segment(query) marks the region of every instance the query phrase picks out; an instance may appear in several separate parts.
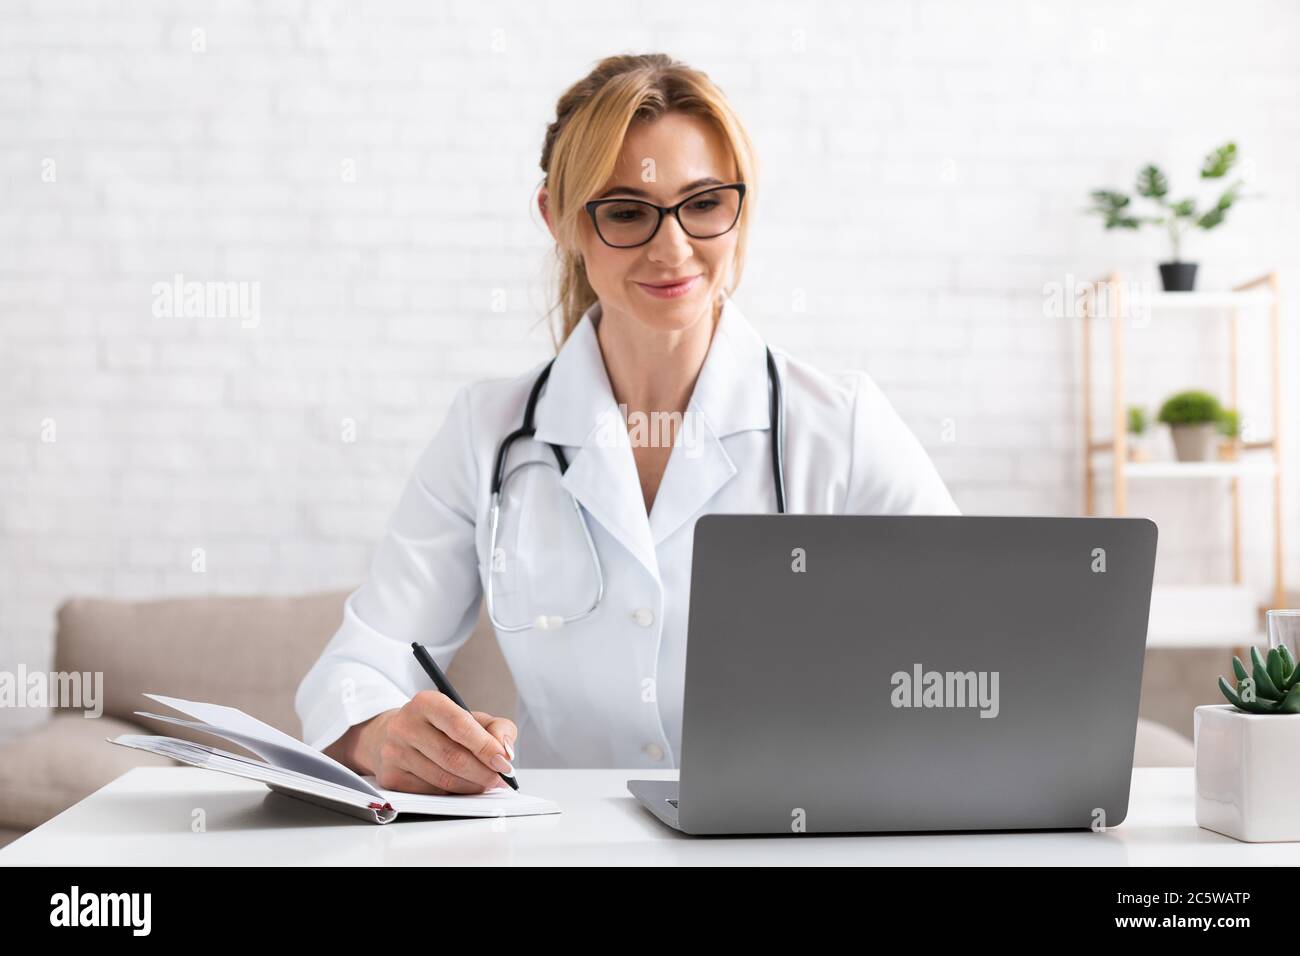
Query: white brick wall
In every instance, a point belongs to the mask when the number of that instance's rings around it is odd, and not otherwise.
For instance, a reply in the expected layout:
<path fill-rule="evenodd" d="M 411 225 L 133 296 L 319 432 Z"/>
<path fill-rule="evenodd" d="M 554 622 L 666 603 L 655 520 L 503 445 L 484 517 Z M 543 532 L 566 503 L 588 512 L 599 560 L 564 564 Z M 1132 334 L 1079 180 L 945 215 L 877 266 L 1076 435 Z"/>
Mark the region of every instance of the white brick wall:
<path fill-rule="evenodd" d="M 741 303 L 767 337 L 827 368 L 862 366 L 876 376 L 927 446 L 967 513 L 1075 513 L 1081 508 L 1077 329 L 1043 317 L 1043 283 L 1117 269 L 1148 279 L 1165 250 L 1159 234 L 1108 235 L 1081 213 L 1090 187 L 1124 185 L 1148 158 L 1165 164 L 1182 190 L 1208 147 L 1235 137 L 1267 198 L 1235 209 L 1226 228 L 1195 242 L 1206 288 L 1279 268 L 1292 324 L 1299 295 L 1300 11 L 1294 3 L 897 2 L 817 6 L 773 2 L 424 4 L 27 1 L 0 8 L 0 670 L 46 664 L 54 606 L 73 592 L 135 597 L 200 592 L 293 591 L 355 584 L 417 454 L 463 381 L 521 370 L 548 352 L 542 326 L 549 237 L 530 205 L 542 135 L 558 94 L 603 54 L 663 49 L 707 69 L 736 102 L 761 150 L 761 211 Z M 1160 520 L 1163 579 L 1209 579 L 1224 572 L 1222 488 L 1133 489 L 1132 508 Z M 1135 396 L 1151 405 L 1180 385 L 1227 386 L 1218 365 L 1197 359 L 1188 342 L 1222 356 L 1222 340 L 1175 317 L 1133 335 Z M 250 330 L 234 319 L 155 319 L 151 287 L 179 273 L 191 279 L 260 282 L 261 324 Z M 1268 511 L 1248 502 L 1250 571 L 1267 580 Z M 1287 334 L 1290 465 L 1296 475 L 1296 336 Z M 1300 508 L 1291 489 L 1290 582 L 1300 581 Z M 1246 414 L 1266 411 L 1263 393 L 1247 393 Z M 206 549 L 206 573 L 191 572 L 192 549 Z M 941 442 L 943 420 L 955 421 L 957 442 Z M 355 420 L 356 442 L 341 441 L 343 420 Z M 192 53 L 193 30 L 203 30 L 207 52 Z"/>

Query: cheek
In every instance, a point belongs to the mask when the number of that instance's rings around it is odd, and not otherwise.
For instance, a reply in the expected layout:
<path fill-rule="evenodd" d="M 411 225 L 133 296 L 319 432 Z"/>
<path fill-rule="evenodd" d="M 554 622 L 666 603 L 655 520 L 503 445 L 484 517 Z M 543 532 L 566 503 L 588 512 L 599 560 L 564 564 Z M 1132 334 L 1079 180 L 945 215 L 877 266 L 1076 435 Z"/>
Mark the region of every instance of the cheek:
<path fill-rule="evenodd" d="M 736 244 L 734 240 L 729 242 L 711 245 L 701 251 L 701 257 L 706 264 L 713 282 L 721 282 L 729 272 L 735 254 Z"/>
<path fill-rule="evenodd" d="M 624 257 L 619 255 L 616 251 L 600 244 L 595 247 L 590 247 L 584 253 L 584 259 L 588 281 L 599 294 L 607 294 L 618 287 L 623 281 L 627 272 L 627 264 Z"/>

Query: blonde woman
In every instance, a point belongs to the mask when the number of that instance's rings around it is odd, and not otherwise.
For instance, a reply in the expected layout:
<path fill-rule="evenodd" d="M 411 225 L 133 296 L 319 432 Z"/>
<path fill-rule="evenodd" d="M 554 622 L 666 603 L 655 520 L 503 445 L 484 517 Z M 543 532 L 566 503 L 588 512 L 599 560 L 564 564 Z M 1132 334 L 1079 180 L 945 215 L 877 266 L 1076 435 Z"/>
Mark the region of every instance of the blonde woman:
<path fill-rule="evenodd" d="M 732 298 L 741 278 L 757 186 L 754 149 L 736 113 L 707 76 L 663 55 L 610 56 L 561 96 L 542 149 L 538 207 L 554 238 L 559 264 L 560 345 L 554 360 L 519 374 L 464 386 L 420 459 L 375 556 L 369 579 L 348 599 L 343 624 L 300 687 L 295 701 L 307 741 L 390 789 L 471 794 L 497 786 L 516 766 L 676 767 L 681 743 L 688 593 L 695 519 L 710 512 L 953 514 L 958 510 L 921 446 L 871 379 L 859 371 L 831 377 L 764 343 Z M 431 686 L 411 653 L 411 642 L 422 642 L 444 668 L 469 636 L 484 598 L 518 692 L 517 722 L 479 712 L 468 714 Z"/>

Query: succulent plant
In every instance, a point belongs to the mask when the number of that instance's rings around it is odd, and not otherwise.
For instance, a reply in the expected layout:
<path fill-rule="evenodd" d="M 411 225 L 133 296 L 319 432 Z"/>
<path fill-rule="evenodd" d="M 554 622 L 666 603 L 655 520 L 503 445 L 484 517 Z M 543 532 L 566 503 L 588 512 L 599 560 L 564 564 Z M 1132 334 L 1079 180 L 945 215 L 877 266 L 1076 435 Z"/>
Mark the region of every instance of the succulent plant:
<path fill-rule="evenodd" d="M 1285 646 L 1278 646 L 1269 650 L 1266 659 L 1255 646 L 1250 651 L 1252 669 L 1250 674 L 1240 659 L 1234 655 L 1232 660 L 1237 682 L 1235 689 L 1222 675 L 1218 680 L 1219 687 L 1229 702 L 1238 709 L 1248 713 L 1261 714 L 1300 714 L 1300 669 Z"/>

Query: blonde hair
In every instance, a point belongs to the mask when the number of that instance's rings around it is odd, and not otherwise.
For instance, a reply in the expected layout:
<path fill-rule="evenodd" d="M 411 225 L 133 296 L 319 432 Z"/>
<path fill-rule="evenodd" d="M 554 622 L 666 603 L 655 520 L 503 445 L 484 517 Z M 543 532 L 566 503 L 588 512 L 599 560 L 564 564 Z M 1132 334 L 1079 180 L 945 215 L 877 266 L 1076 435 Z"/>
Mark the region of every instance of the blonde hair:
<path fill-rule="evenodd" d="M 600 60 L 588 75 L 571 86 L 558 100 L 555 120 L 548 125 L 540 162 L 549 196 L 548 209 L 557 234 L 558 297 L 548 315 L 560 312 L 559 334 L 552 325 L 557 351 L 597 297 L 588 280 L 579 251 L 580 217 L 585 214 L 584 204 L 607 182 L 614 170 L 628 129 L 634 121 L 651 121 L 672 110 L 708 120 L 727 142 L 741 182 L 748 186 L 738 225 L 738 237 L 726 294 L 731 295 L 739 283 L 743 269 L 749 222 L 755 198 L 757 173 L 755 152 L 745 128 L 719 88 L 704 74 L 664 54 L 615 55 Z"/>

